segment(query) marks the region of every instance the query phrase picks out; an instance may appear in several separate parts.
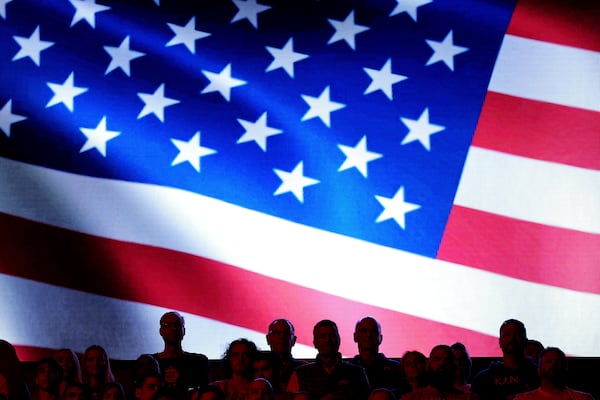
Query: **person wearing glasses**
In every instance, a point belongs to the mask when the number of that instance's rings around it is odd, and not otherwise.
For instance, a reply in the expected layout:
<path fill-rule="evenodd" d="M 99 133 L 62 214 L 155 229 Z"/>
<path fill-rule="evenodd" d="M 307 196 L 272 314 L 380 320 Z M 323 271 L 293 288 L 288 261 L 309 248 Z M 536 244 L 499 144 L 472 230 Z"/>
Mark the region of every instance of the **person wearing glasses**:
<path fill-rule="evenodd" d="M 166 313 L 161 317 L 159 333 L 163 340 L 164 344 L 164 348 L 162 352 L 153 354 L 159 364 L 162 377 L 166 387 L 171 387 L 177 390 L 184 399 L 190 389 L 206 385 L 208 382 L 209 369 L 208 358 L 203 354 L 184 351 L 182 344 L 183 339 L 186 334 L 184 317 L 174 310 Z"/>
<path fill-rule="evenodd" d="M 292 354 L 292 349 L 296 341 L 296 337 L 293 324 L 288 319 L 279 318 L 272 321 L 269 325 L 266 340 L 272 352 L 279 360 L 279 371 L 278 382 L 279 390 L 285 391 L 288 383 L 293 371 L 300 366 L 308 363 L 305 361 L 295 359 Z"/>

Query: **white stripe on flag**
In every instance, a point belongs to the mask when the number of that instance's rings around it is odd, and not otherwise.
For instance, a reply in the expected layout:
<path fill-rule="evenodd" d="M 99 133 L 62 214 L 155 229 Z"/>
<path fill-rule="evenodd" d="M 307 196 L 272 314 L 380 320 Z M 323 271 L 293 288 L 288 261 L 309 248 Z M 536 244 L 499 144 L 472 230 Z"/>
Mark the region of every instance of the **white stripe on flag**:
<path fill-rule="evenodd" d="M 591 170 L 521 157 L 471 146 L 455 199 L 455 204 L 495 214 L 541 224 L 599 234 L 600 230 L 600 171 Z"/>
<path fill-rule="evenodd" d="M 489 90 L 518 97 L 548 102 L 596 111 L 600 111 L 600 53 L 592 51 L 544 42 L 510 35 L 506 35 L 502 44 L 489 86 Z"/>
<path fill-rule="evenodd" d="M 527 282 L 471 268 L 435 260 L 304 226 L 185 191 L 157 186 L 85 177 L 0 159 L 0 181 L 11 183 L 1 189 L 11 191 L 11 196 L 3 195 L 0 211 L 13 215 L 98 236 L 173 249 L 204 257 L 349 299 L 496 336 L 499 317 L 508 315 L 526 321 L 533 335 L 546 343 L 559 343 L 568 353 L 590 355 L 590 349 L 600 349 L 600 335 L 592 333 L 581 334 L 600 324 L 600 296 Z M 48 195 L 46 187 L 53 187 L 52 199 L 47 199 L 46 210 L 39 209 L 40 199 Z M 402 282 L 402 290 L 398 290 L 398 282 Z M 282 259 L 287 268 L 281 268 Z"/>

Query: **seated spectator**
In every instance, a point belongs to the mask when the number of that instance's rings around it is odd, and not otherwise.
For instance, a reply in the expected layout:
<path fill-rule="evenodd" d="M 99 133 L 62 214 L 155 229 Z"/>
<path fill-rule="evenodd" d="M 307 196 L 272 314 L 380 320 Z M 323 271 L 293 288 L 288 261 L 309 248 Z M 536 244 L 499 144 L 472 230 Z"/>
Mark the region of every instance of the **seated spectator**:
<path fill-rule="evenodd" d="M 138 380 L 148 375 L 152 374 L 156 374 L 161 375 L 161 371 L 158 360 L 151 354 L 142 354 L 134 362 L 132 374 L 134 383 Z"/>
<path fill-rule="evenodd" d="M 290 393 L 290 400 L 318 400 L 320 399 L 315 399 L 315 397 L 310 395 L 309 393 L 302 391 L 301 391 L 294 393 Z"/>
<path fill-rule="evenodd" d="M 109 358 L 105 349 L 98 345 L 92 345 L 85 350 L 82 359 L 82 382 L 88 387 L 90 395 L 92 399 L 100 399 L 101 394 L 106 384 L 110 382 L 114 382 L 115 378 L 112 372 Z"/>
<path fill-rule="evenodd" d="M 472 361 L 466 348 L 465 345 L 459 342 L 455 342 L 451 347 L 456 361 L 456 374 L 455 387 L 463 391 L 469 392 L 470 390 L 469 377 L 470 379 L 472 365 Z"/>
<path fill-rule="evenodd" d="M 161 318 L 159 333 L 163 340 L 164 344 L 163 351 L 153 354 L 159 364 L 162 376 L 166 386 L 176 388 L 179 392 L 181 396 L 186 396 L 189 390 L 208 384 L 208 360 L 206 356 L 202 354 L 184 351 L 182 344 L 186 332 L 185 327 L 185 321 L 182 315 L 174 311 L 165 313 Z"/>
<path fill-rule="evenodd" d="M 151 373 L 141 378 L 136 382 L 135 389 L 135 400 L 154 400 L 154 395 L 158 392 L 159 388 L 163 387 L 163 382 L 160 375 L 155 373 Z"/>
<path fill-rule="evenodd" d="M 273 393 L 273 388 L 268 380 L 261 378 L 255 379 L 249 384 L 247 394 L 247 400 L 274 400 Z"/>
<path fill-rule="evenodd" d="M 407 391 L 408 392 L 423 388 L 427 385 L 427 377 L 426 368 L 427 358 L 422 352 L 412 350 L 414 351 L 408 351 L 401 357 L 401 371 L 405 379 L 410 386 Z"/>
<path fill-rule="evenodd" d="M 540 379 L 540 387 L 535 390 L 515 395 L 515 400 L 562 400 L 566 399 L 573 400 L 593 400 L 592 396 L 588 393 L 577 391 L 570 388 L 566 385 L 568 368 L 566 356 L 563 351 L 555 347 L 549 347 L 542 351 L 540 355 L 538 371 Z"/>
<path fill-rule="evenodd" d="M 63 373 L 59 391 L 61 397 L 68 383 L 73 382 L 82 382 L 82 377 L 79 359 L 76 353 L 72 349 L 64 348 L 54 352 L 53 357 L 61 366 Z"/>
<path fill-rule="evenodd" d="M 429 359 L 427 365 L 428 381 L 428 385 L 425 387 L 406 394 L 401 397 L 401 400 L 436 400 L 440 399 L 451 400 L 469 400 L 477 397 L 471 393 L 462 391 L 458 389 L 454 386 L 456 374 L 456 367 L 453 350 L 448 345 L 437 345 L 431 350 Z"/>
<path fill-rule="evenodd" d="M 190 400 L 225 400 L 225 394 L 219 387 L 212 384 L 207 385 L 207 386 L 197 389 L 192 395 Z"/>
<path fill-rule="evenodd" d="M 477 374 L 473 380 L 470 391 L 477 393 L 484 400 L 503 400 L 514 397 L 516 394 L 532 390 L 539 386 L 539 380 L 536 366 L 530 359 L 525 357 L 524 349 L 527 338 L 525 325 L 520 321 L 513 319 L 502 322 L 499 332 L 499 345 L 502 351 L 502 360 L 498 362 L 492 362 L 489 367 Z"/>
<path fill-rule="evenodd" d="M 269 325 L 266 339 L 271 350 L 279 359 L 279 373 L 278 384 L 280 392 L 284 392 L 286 388 L 291 375 L 295 368 L 306 363 L 305 361 L 295 359 L 292 354 L 292 349 L 296 342 L 295 330 L 293 324 L 288 319 L 276 319 Z"/>
<path fill-rule="evenodd" d="M 396 397 L 392 391 L 384 388 L 378 388 L 374 390 L 373 390 L 369 396 L 368 400 L 396 400 Z"/>
<path fill-rule="evenodd" d="M 161 386 L 154 395 L 152 399 L 153 400 L 186 400 L 181 397 L 180 392 L 176 389 L 172 387 L 167 387 Z"/>
<path fill-rule="evenodd" d="M 249 384 L 253 379 L 253 362 L 258 350 L 254 342 L 241 338 L 231 342 L 222 360 L 223 364 L 224 374 L 226 379 L 214 382 L 212 383 L 219 387 L 226 394 L 226 400 L 245 400 Z"/>
<path fill-rule="evenodd" d="M 122 385 L 118 382 L 108 382 L 105 386 L 100 398 L 102 400 L 126 400 L 125 390 Z"/>
<path fill-rule="evenodd" d="M 363 367 L 365 371 L 372 389 L 379 388 L 385 388 L 398 391 L 406 391 L 407 384 L 402 377 L 400 363 L 387 357 L 378 351 L 383 339 L 379 322 L 371 317 L 364 317 L 356 323 L 354 335 L 354 341 L 357 343 L 358 353 L 350 362 Z"/>
<path fill-rule="evenodd" d="M 261 378 L 266 379 L 270 383 L 273 392 L 273 396 L 275 400 L 283 399 L 287 400 L 289 397 L 286 392 L 280 389 L 279 380 L 280 376 L 279 371 L 279 364 L 280 358 L 270 351 L 258 351 L 253 362 L 253 379 Z"/>
<path fill-rule="evenodd" d="M 62 395 L 62 400 L 91 400 L 91 396 L 90 396 L 88 388 L 83 384 L 79 382 L 69 382 L 66 387 Z"/>
<path fill-rule="evenodd" d="M 0 397 L 3 397 L 8 400 L 30 400 L 30 394 L 23 374 L 21 368 L 21 364 L 14 347 L 8 342 L 4 340 L 0 340 Z"/>
<path fill-rule="evenodd" d="M 294 393 L 300 391 L 308 392 L 312 396 L 319 398 L 325 396 L 350 400 L 366 400 L 370 392 L 370 386 L 363 368 L 353 364 L 343 361 L 339 352 L 340 342 L 339 332 L 336 323 L 330 320 L 321 320 L 313 327 L 313 343 L 318 352 L 316 361 L 296 368 L 291 377 L 288 386 L 288 392 Z"/>
<path fill-rule="evenodd" d="M 34 400 L 60 400 L 59 390 L 62 379 L 63 372 L 59 363 L 54 358 L 42 358 L 36 365 L 34 381 L 35 387 L 32 398 Z"/>
<path fill-rule="evenodd" d="M 530 359 L 534 364 L 538 365 L 540 355 L 544 348 L 543 344 L 540 341 L 532 339 L 528 339 L 526 343 L 524 352 L 526 357 Z"/>

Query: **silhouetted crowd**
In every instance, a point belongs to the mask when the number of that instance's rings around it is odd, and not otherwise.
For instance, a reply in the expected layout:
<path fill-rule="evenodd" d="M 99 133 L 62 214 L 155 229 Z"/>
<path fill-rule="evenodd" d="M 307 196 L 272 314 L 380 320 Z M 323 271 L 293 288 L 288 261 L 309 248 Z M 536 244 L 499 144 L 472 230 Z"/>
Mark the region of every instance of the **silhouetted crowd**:
<path fill-rule="evenodd" d="M 330 320 L 319 321 L 313 328 L 313 343 L 318 353 L 313 362 L 294 359 L 291 352 L 296 340 L 293 323 L 285 319 L 276 319 L 269 325 L 266 337 L 270 351 L 259 351 L 251 340 L 240 338 L 230 343 L 222 360 L 222 378 L 215 380 L 211 375 L 206 355 L 184 351 L 182 341 L 185 334 L 185 320 L 179 313 L 171 311 L 160 318 L 160 334 L 164 342 L 164 350 L 158 353 L 140 355 L 133 365 L 132 382 L 117 382 L 111 368 L 109 357 L 104 348 L 98 345 L 88 346 L 81 358 L 71 349 L 58 349 L 52 357 L 37 361 L 33 384 L 26 384 L 14 346 L 5 341 L 0 341 L 0 400 L 392 400 L 466 400 L 470 399 L 493 400 L 594 400 L 590 394 L 567 387 L 567 358 L 561 349 L 554 347 L 545 348 L 538 342 L 527 339 L 526 328 L 521 321 L 510 319 L 502 323 L 499 332 L 499 345 L 503 356 L 471 378 L 471 360 L 466 347 L 461 343 L 435 345 L 427 356 L 417 351 L 406 352 L 399 361 L 387 357 L 378 350 L 382 341 L 381 326 L 373 317 L 365 317 L 356 323 L 354 337 L 359 354 L 350 359 L 343 359 L 339 351 L 340 337 L 336 323 Z"/>

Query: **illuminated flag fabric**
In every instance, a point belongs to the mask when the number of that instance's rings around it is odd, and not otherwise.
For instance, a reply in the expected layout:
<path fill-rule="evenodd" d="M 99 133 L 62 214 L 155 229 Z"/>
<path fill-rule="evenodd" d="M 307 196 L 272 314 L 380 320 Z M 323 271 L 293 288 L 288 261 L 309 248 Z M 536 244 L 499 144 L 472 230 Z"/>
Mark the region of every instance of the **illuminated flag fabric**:
<path fill-rule="evenodd" d="M 241 0 L 179 1 L 0 1 L 0 282 L 2 294 L 0 336 L 16 344 L 24 358 L 36 356 L 36 350 L 69 347 L 79 351 L 94 343 L 103 345 L 112 357 L 130 359 L 161 348 L 157 319 L 168 309 L 180 310 L 187 318 L 186 348 L 218 359 L 230 340 L 247 336 L 265 349 L 264 334 L 270 320 L 285 316 L 297 326 L 297 356 L 312 356 L 312 325 L 325 317 L 339 322 L 344 355 L 355 353 L 352 336 L 355 320 L 371 314 L 381 322 L 385 338 L 382 350 L 393 357 L 413 348 L 427 353 L 434 344 L 461 341 L 476 355 L 497 355 L 497 329 L 505 318 L 523 319 L 531 337 L 575 355 L 600 355 L 599 315 L 600 301 L 600 40 L 599 7 L 590 1 L 575 6 L 543 1 L 433 1 Z"/>

